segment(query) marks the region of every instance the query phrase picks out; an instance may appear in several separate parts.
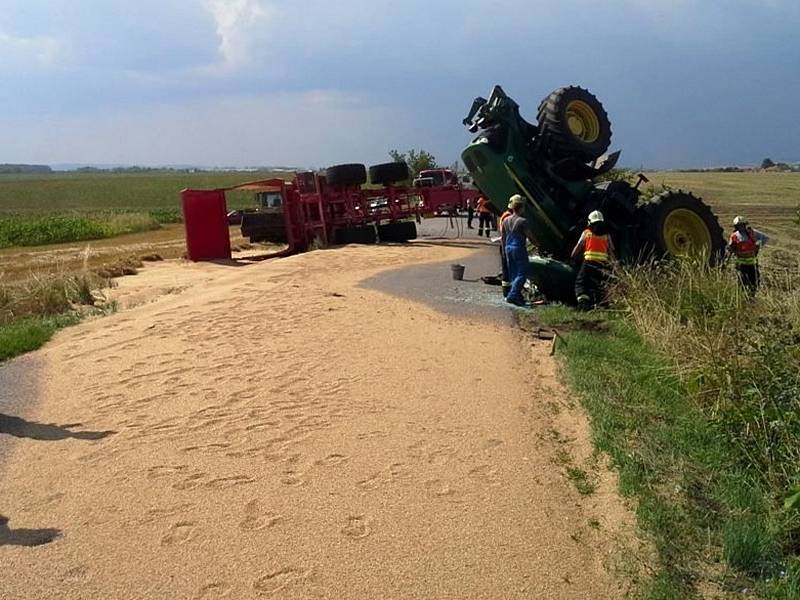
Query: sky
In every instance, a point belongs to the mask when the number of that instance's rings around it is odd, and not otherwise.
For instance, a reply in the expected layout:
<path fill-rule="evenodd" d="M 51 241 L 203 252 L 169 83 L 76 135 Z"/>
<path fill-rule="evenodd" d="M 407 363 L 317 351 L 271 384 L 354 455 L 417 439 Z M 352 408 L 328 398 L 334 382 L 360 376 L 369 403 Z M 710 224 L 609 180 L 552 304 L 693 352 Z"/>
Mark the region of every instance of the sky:
<path fill-rule="evenodd" d="M 231 166 L 274 165 L 321 167 L 345 162 L 384 163 L 389 149 L 424 148 L 444 164 L 453 163 L 471 137 L 461 123 L 475 96 L 484 96 L 498 83 L 521 105 L 523 115 L 533 121 L 539 101 L 552 90 L 565 85 L 585 86 L 600 98 L 612 119 L 612 149 L 623 149 L 622 163 L 630 167 L 675 168 L 759 163 L 767 155 L 776 161 L 800 161 L 800 2 L 796 0 L 409 0 L 126 0 L 0 0 L 0 162 Z"/>

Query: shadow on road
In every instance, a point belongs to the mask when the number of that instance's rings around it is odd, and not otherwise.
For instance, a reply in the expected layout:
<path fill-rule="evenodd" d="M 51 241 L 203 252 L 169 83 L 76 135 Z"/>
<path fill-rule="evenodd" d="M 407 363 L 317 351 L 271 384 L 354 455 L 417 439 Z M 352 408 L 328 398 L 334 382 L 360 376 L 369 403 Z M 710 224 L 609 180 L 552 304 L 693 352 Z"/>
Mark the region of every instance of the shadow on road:
<path fill-rule="evenodd" d="M 0 434 L 6 434 L 20 438 L 26 438 L 44 441 L 56 441 L 70 438 L 84 440 L 99 440 L 117 432 L 113 431 L 73 431 L 69 429 L 80 426 L 80 424 L 70 424 L 62 426 L 51 424 L 44 424 L 28 421 L 19 417 L 10 416 L 0 413 Z"/>
<path fill-rule="evenodd" d="M 0 546 L 8 545 L 17 546 L 37 546 L 49 543 L 61 534 L 60 530 L 54 528 L 36 529 L 11 529 L 8 525 L 9 518 L 0 514 Z"/>

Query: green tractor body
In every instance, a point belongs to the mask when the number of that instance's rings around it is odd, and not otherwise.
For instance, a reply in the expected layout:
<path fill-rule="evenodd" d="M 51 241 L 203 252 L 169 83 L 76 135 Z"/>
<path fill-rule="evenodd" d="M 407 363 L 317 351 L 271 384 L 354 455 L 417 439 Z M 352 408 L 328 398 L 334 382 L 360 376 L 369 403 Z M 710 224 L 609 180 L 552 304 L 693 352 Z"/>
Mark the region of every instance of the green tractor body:
<path fill-rule="evenodd" d="M 638 187 L 622 180 L 593 183 L 616 165 L 620 152 L 605 156 L 611 139 L 610 122 L 600 102 L 586 90 L 576 87 L 560 88 L 545 98 L 539 106 L 538 122 L 535 126 L 521 118 L 518 105 L 496 85 L 488 100 L 478 97 L 464 122 L 477 136 L 462 153 L 462 159 L 478 187 L 498 212 L 504 211 L 512 194 L 520 194 L 526 201 L 526 216 L 536 242 L 537 254 L 530 257 L 529 278 L 547 299 L 574 303 L 574 270 L 569 257 L 587 223 L 588 214 L 594 210 L 602 211 L 620 262 L 631 263 L 661 256 L 699 256 L 713 262 L 725 248 L 722 231 L 715 216 L 699 198 L 681 191 L 667 191 L 642 204 Z"/>

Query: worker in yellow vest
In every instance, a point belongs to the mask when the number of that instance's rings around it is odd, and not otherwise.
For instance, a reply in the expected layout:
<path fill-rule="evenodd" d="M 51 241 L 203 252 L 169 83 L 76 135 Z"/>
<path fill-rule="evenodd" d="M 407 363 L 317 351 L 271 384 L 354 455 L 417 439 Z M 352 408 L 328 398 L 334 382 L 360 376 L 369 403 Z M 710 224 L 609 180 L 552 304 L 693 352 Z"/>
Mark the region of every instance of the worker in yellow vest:
<path fill-rule="evenodd" d="M 595 210 L 588 215 L 588 226 L 583 232 L 578 242 L 572 252 L 572 259 L 581 261 L 575 284 L 575 290 L 578 307 L 585 310 L 593 307 L 605 300 L 605 288 L 608 277 L 611 261 L 614 257 L 614 248 L 612 239 L 607 233 L 603 215 L 600 211 Z"/>
<path fill-rule="evenodd" d="M 761 232 L 750 227 L 745 218 L 741 216 L 736 216 L 733 222 L 734 230 L 729 239 L 727 247 L 727 255 L 735 257 L 737 273 L 741 285 L 750 293 L 754 295 L 760 283 L 760 274 L 758 264 L 758 255 L 761 248 L 768 242 L 768 236 Z"/>

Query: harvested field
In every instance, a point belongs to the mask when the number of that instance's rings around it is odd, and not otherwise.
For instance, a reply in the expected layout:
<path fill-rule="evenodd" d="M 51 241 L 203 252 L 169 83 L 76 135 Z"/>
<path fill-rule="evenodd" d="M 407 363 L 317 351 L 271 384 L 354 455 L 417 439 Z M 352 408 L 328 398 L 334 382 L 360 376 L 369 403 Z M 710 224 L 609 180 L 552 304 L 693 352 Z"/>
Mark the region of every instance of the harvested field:
<path fill-rule="evenodd" d="M 0 402 L 0 504 L 5 521 L 0 527 L 0 560 L 14 576 L 0 583 L 4 598 L 120 598 L 394 598 L 619 598 L 625 591 L 615 568 L 621 552 L 642 556 L 631 531 L 633 519 L 616 495 L 614 477 L 593 458 L 586 421 L 558 383 L 549 341 L 533 344 L 512 330 L 509 314 L 471 319 L 361 285 L 387 270 L 441 261 L 441 302 L 460 289 L 481 291 L 478 283 L 448 281 L 450 261 L 470 262 L 483 245 L 455 241 L 326 250 L 243 267 L 159 263 L 125 285 L 184 275 L 187 289 L 130 310 L 61 331 L 46 348 L 0 368 L 0 383 L 7 392 Z M 567 455 L 571 472 L 584 468 L 591 492 L 577 490 L 564 467 Z"/>
<path fill-rule="evenodd" d="M 703 173 L 657 172 L 646 174 L 656 186 L 663 184 L 692 191 L 706 200 L 719 216 L 721 225 L 730 234 L 732 218 L 740 214 L 746 216 L 756 228 L 762 230 L 773 238 L 773 244 L 764 251 L 768 258 L 777 250 L 791 253 L 796 259 L 800 259 L 800 239 L 797 234 L 800 229 L 796 221 L 800 204 L 800 173 Z"/>

